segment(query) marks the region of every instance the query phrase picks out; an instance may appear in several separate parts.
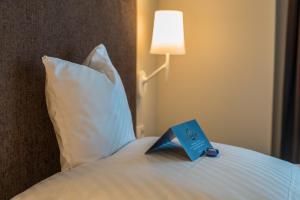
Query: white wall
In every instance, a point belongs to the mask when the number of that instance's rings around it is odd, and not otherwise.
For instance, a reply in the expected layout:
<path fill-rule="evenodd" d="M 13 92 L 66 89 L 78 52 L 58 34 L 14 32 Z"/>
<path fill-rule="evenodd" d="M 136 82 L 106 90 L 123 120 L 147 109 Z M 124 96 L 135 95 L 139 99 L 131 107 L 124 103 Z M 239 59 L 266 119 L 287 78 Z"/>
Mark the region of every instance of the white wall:
<path fill-rule="evenodd" d="M 215 141 L 249 148 L 270 154 L 271 146 L 273 79 L 274 67 L 275 16 L 275 0 L 217 0 L 213 1 L 201 0 L 159 0 L 159 9 L 178 9 L 183 11 L 186 35 L 186 42 L 187 54 L 183 56 L 174 56 L 171 60 L 171 68 L 169 80 L 165 81 L 162 75 L 158 83 L 157 112 L 158 133 L 162 133 L 171 125 L 189 119 L 196 118 L 201 124 L 210 139 Z"/>
<path fill-rule="evenodd" d="M 154 12 L 158 6 L 158 0 L 137 0 L 137 27 L 138 31 L 137 38 L 137 73 L 142 69 L 149 73 L 150 72 L 155 69 L 157 57 L 149 53 L 152 34 L 152 28 L 153 24 Z M 148 85 L 147 90 L 145 94 L 143 103 L 142 104 L 138 97 L 137 102 L 137 125 L 144 124 L 144 128 L 146 133 L 151 134 L 155 133 L 157 125 L 156 122 L 156 113 L 155 111 L 157 106 L 156 101 L 157 103 L 156 94 L 157 90 L 156 85 L 156 81 L 154 80 Z"/>
<path fill-rule="evenodd" d="M 272 108 L 274 63 L 275 25 L 275 0 L 217 0 L 213 1 L 201 0 L 158 0 L 157 9 L 178 9 L 184 12 L 185 33 L 187 54 L 183 56 L 171 56 L 171 66 L 169 79 L 165 80 L 164 73 L 150 83 L 150 87 L 146 94 L 144 111 L 145 131 L 146 135 L 160 135 L 171 125 L 194 118 L 198 120 L 208 136 L 213 141 L 245 147 L 269 154 L 271 150 Z M 144 10 L 147 14 L 147 24 L 142 35 L 148 35 L 142 40 L 146 45 L 139 49 L 139 59 L 143 66 L 151 67 L 157 67 L 162 61 L 157 62 L 148 52 L 151 38 L 153 19 L 148 17 L 155 8 L 155 4 L 152 0 L 144 2 Z M 158 92 L 154 92 L 156 86 Z M 147 4 L 151 4 L 148 8 Z"/>

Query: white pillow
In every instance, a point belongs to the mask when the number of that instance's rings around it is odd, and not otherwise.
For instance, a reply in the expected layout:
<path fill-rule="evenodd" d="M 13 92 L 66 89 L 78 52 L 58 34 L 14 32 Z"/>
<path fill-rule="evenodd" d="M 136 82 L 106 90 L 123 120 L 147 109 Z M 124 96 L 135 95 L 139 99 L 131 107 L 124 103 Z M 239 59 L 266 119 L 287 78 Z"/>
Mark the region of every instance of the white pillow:
<path fill-rule="evenodd" d="M 131 141 L 135 139 L 130 111 L 122 82 L 117 72 L 111 63 L 104 46 L 101 44 L 86 62 L 93 64 L 93 69 L 86 66 L 73 63 L 56 58 L 44 56 L 43 60 L 46 70 L 46 96 L 48 111 L 55 130 L 60 150 L 62 172 L 81 164 L 99 159 L 110 155 Z M 103 72 L 112 72 L 110 73 L 100 73 Z"/>
<path fill-rule="evenodd" d="M 84 62 L 83 65 L 89 66 L 89 67 L 94 69 L 100 72 L 105 73 L 112 82 L 115 83 L 115 77 L 119 79 L 120 79 L 118 72 L 117 72 L 112 63 L 110 59 L 106 49 L 104 45 L 102 44 L 100 44 L 92 50 L 92 51 L 88 56 Z M 120 81 L 122 86 L 123 87 L 122 81 Z"/>

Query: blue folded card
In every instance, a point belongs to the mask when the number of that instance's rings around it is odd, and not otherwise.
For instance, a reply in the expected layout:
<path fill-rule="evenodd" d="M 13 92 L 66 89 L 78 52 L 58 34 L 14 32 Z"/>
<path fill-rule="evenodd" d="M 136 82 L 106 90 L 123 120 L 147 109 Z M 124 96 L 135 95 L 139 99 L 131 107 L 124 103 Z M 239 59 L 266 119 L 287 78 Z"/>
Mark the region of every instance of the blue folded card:
<path fill-rule="evenodd" d="M 157 150 L 161 148 L 167 144 L 172 142 L 172 140 L 176 137 L 183 148 L 185 152 L 192 161 L 196 160 L 196 159 L 205 154 L 208 149 L 213 148 L 211 144 L 200 127 L 196 120 L 191 120 L 174 126 L 168 129 L 166 133 L 161 137 L 158 140 L 146 153 L 147 154 Z"/>

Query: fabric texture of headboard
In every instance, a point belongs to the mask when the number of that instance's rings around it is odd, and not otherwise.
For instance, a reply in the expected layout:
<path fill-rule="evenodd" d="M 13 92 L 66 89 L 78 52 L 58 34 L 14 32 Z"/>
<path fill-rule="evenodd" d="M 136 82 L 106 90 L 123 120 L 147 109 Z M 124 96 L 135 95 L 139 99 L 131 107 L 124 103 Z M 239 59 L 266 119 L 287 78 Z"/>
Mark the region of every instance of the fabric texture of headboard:
<path fill-rule="evenodd" d="M 10 198 L 36 183 L 60 170 L 59 159 L 59 151 L 52 125 L 49 119 L 45 102 L 45 71 L 40 58 L 45 54 L 78 63 L 82 63 L 85 58 L 96 45 L 103 43 L 107 48 L 114 64 L 121 76 L 126 90 L 134 121 L 135 123 L 136 85 L 136 0 L 26 0 L 22 1 L 16 0 L 1 0 L 0 5 L 0 138 L 0 200 Z"/>

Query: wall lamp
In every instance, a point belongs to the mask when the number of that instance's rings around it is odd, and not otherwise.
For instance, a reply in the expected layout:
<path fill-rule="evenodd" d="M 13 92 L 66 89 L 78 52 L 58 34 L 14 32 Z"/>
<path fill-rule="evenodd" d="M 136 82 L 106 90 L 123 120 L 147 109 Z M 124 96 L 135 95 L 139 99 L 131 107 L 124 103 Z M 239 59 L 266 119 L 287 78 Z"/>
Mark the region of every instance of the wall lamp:
<path fill-rule="evenodd" d="M 170 55 L 181 55 L 185 54 L 184 28 L 183 23 L 183 14 L 181 11 L 171 10 L 160 10 L 155 12 L 155 15 L 153 31 L 151 47 L 150 54 L 156 54 L 165 55 L 165 61 L 163 65 L 162 65 L 149 75 L 147 76 L 144 71 L 139 72 L 139 77 L 138 88 L 139 96 L 142 97 L 144 93 L 144 88 L 147 83 L 160 72 L 165 69 L 167 74 L 170 66 Z"/>

